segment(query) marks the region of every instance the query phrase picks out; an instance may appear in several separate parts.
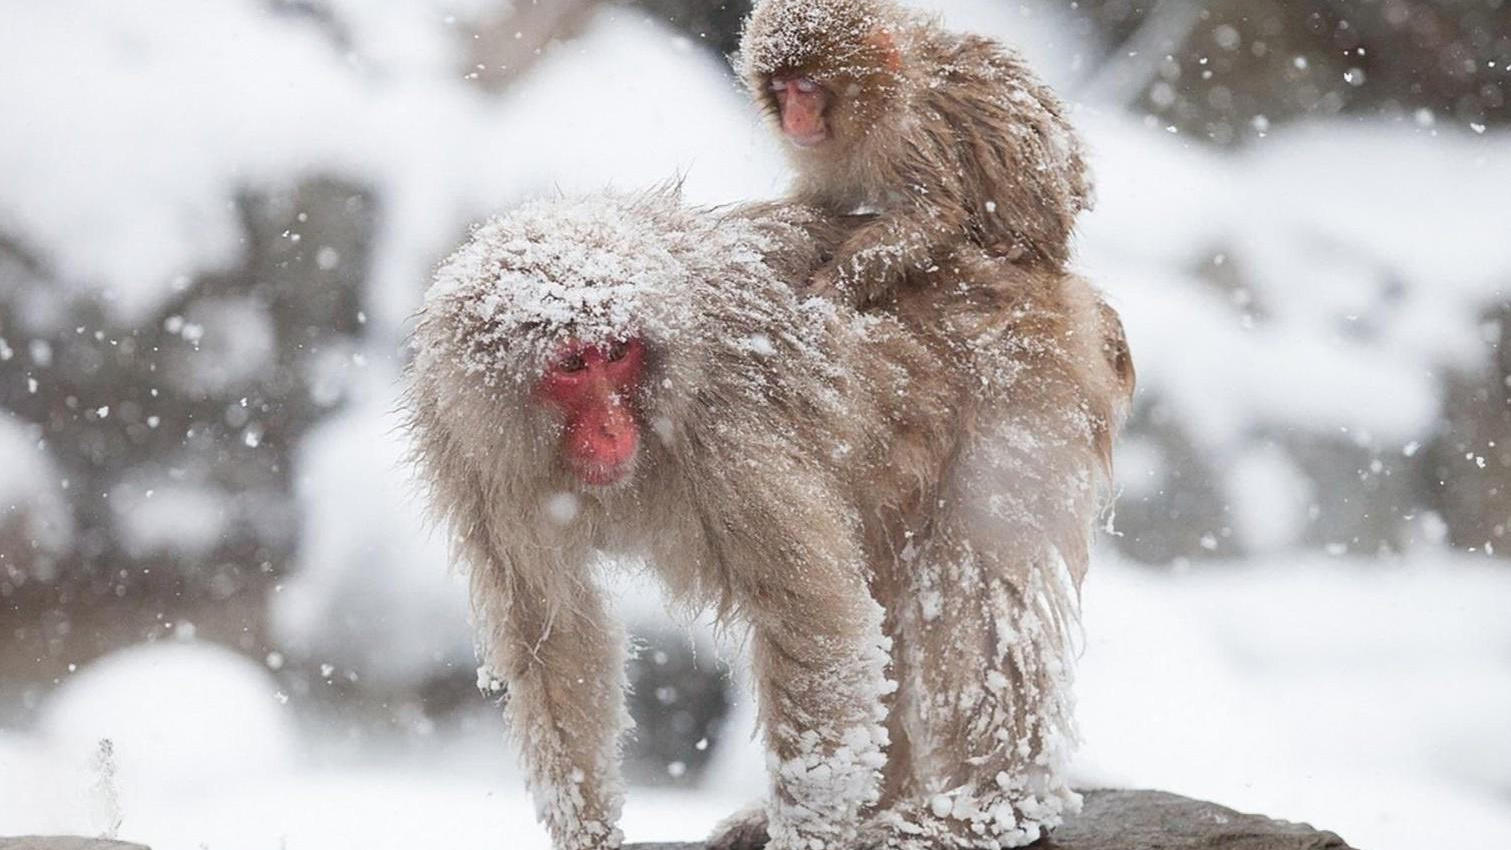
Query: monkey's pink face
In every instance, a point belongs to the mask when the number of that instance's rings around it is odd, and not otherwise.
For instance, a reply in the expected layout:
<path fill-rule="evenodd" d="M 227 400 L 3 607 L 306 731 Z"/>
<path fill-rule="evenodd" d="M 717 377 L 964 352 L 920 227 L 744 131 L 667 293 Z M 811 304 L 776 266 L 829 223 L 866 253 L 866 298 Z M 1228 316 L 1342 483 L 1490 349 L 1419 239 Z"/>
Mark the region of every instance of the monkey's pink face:
<path fill-rule="evenodd" d="M 565 417 L 561 448 L 566 464 L 582 483 L 595 486 L 607 486 L 619 482 L 633 468 L 640 441 L 641 424 L 634 406 L 644 367 L 644 345 L 638 338 L 604 345 L 568 341 L 560 346 L 544 372 L 537 390 L 542 400 L 558 409 Z"/>
<path fill-rule="evenodd" d="M 778 74 L 771 78 L 769 89 L 780 114 L 782 131 L 787 138 L 798 146 L 807 148 L 816 147 L 829 139 L 831 135 L 826 114 L 832 97 L 825 87 L 810 77 L 792 74 Z"/>

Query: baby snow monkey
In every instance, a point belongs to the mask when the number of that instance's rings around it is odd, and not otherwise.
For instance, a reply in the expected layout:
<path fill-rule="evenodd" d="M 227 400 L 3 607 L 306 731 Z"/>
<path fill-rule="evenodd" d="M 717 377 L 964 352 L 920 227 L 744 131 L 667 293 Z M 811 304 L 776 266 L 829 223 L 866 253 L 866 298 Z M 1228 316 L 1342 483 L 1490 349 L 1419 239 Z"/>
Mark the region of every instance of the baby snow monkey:
<path fill-rule="evenodd" d="M 747 22 L 736 64 L 750 89 L 769 111 L 789 145 L 799 174 L 795 200 L 839 213 L 872 212 L 878 217 L 856 231 L 809 283 L 815 293 L 839 289 L 839 297 L 860 305 L 887 296 L 909 273 L 932 270 L 949 248 L 968 240 L 1013 260 L 1060 269 L 1068 259 L 1075 216 L 1090 205 L 1090 187 L 1079 140 L 1064 117 L 1065 107 L 1010 49 L 988 39 L 945 32 L 929 19 L 886 0 L 762 0 Z"/>

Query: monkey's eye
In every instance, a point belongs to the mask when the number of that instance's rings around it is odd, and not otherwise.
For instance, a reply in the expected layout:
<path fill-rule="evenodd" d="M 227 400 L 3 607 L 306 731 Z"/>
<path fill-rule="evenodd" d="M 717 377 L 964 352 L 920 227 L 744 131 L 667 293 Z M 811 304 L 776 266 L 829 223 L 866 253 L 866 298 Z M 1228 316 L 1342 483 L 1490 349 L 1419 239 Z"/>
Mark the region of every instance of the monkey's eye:
<path fill-rule="evenodd" d="M 558 361 L 556 367 L 558 371 L 569 373 L 579 372 L 586 368 L 586 364 L 581 354 L 575 353 L 564 356 Z"/>
<path fill-rule="evenodd" d="M 621 360 L 627 355 L 629 348 L 628 343 L 623 341 L 617 341 L 610 346 L 606 352 L 606 356 L 609 361 L 617 361 Z"/>
<path fill-rule="evenodd" d="M 795 76 L 774 76 L 770 78 L 768 89 L 771 93 L 780 94 L 786 92 L 790 86 L 794 86 L 799 93 L 812 94 L 820 91 L 823 87 L 820 83 L 811 77 L 800 75 Z"/>

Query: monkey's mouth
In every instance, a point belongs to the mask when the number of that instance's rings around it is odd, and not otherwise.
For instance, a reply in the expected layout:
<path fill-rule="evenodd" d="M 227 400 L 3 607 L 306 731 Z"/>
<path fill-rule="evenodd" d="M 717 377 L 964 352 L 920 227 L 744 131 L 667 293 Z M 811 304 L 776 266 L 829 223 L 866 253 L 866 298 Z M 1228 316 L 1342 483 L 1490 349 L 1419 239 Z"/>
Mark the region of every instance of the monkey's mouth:
<path fill-rule="evenodd" d="M 596 487 L 608 487 L 618 483 L 623 480 L 632 464 L 623 464 L 616 466 L 602 466 L 596 465 L 581 467 L 574 470 L 579 480 L 584 484 Z"/>
<path fill-rule="evenodd" d="M 807 134 L 788 132 L 787 137 L 792 143 L 801 148 L 814 148 L 827 141 L 830 135 L 827 128 L 822 127 Z"/>
<path fill-rule="evenodd" d="M 574 458 L 569 465 L 572 472 L 581 484 L 591 487 L 605 488 L 614 486 L 628 479 L 637 466 L 638 452 L 632 450 L 628 455 L 616 458 L 584 457 Z"/>

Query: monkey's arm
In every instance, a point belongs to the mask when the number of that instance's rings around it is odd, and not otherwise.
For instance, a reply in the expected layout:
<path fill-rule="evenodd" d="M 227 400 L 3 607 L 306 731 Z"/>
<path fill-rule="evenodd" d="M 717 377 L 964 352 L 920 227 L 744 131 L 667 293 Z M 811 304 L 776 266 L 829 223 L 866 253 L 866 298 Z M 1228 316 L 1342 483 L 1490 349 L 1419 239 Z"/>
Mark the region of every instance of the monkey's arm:
<path fill-rule="evenodd" d="M 444 323 L 432 319 L 416 332 L 424 353 L 411 368 L 410 423 L 416 442 L 415 458 L 437 517 L 450 527 L 457 557 L 468 570 L 482 685 L 505 692 L 504 715 L 525 766 L 527 781 L 556 850 L 612 850 L 622 842 L 617 825 L 623 794 L 619 768 L 619 739 L 628 721 L 623 704 L 624 640 L 591 576 L 587 541 L 573 538 L 519 505 L 529 502 L 517 478 L 509 478 L 507 459 L 519 460 L 524 444 L 494 439 L 498 433 L 480 426 L 500 413 L 471 385 L 475 379 L 457 366 L 458 358 L 434 356 L 455 331 L 451 317 Z"/>
<path fill-rule="evenodd" d="M 888 211 L 854 231 L 837 250 L 833 259 L 815 274 L 811 285 L 816 294 L 832 293 L 849 303 L 861 305 L 877 299 L 894 290 L 910 273 L 932 270 L 939 247 L 955 244 L 967 234 L 967 215 L 952 203 L 934 205 L 919 203 Z"/>
<path fill-rule="evenodd" d="M 624 637 L 618 625 L 609 619 L 601 592 L 586 578 L 573 584 L 570 598 L 549 598 L 560 591 L 530 584 L 510 563 L 494 560 L 486 570 L 474 566 L 473 593 L 482 656 L 488 672 L 507 687 L 505 716 L 525 762 L 527 781 L 556 850 L 611 850 L 623 841 L 617 825 L 623 798 L 619 766 L 619 740 L 628 723 L 623 698 Z M 582 564 L 550 564 L 551 569 L 580 570 Z"/>

